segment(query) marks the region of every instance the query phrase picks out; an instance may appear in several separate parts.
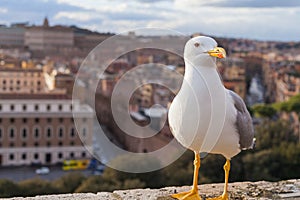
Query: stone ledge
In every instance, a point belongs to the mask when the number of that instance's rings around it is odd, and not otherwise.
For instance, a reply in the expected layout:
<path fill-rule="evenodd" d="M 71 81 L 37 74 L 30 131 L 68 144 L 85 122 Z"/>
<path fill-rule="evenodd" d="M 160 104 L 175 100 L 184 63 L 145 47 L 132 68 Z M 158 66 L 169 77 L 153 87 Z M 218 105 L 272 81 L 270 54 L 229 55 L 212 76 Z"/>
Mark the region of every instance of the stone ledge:
<path fill-rule="evenodd" d="M 241 200 L 247 199 L 248 200 L 254 200 L 258 199 L 265 200 L 279 199 L 300 200 L 300 179 L 291 180 L 276 182 L 268 182 L 264 181 L 254 182 L 242 182 L 230 183 L 229 186 L 230 199 Z M 115 191 L 111 193 L 109 192 L 100 192 L 96 194 L 90 193 L 77 193 L 73 194 L 51 195 L 40 196 L 23 198 L 21 197 L 14 198 L 10 198 L 10 200 L 75 200 L 173 200 L 169 195 L 177 192 L 186 191 L 190 189 L 190 186 L 184 186 L 182 187 L 169 187 L 158 189 L 143 189 L 121 190 Z M 223 185 L 222 183 L 220 184 L 207 184 L 199 186 L 199 191 L 202 198 L 213 197 L 220 195 L 222 193 Z"/>

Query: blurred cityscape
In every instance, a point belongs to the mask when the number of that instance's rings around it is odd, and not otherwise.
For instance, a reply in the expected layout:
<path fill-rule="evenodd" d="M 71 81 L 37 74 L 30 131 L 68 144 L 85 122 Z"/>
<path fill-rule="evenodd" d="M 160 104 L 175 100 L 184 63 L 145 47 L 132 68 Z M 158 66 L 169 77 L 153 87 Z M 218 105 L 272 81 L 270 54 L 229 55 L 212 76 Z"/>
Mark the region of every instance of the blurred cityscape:
<path fill-rule="evenodd" d="M 101 152 L 101 142 L 97 136 L 99 131 L 95 125 L 99 122 L 105 128 L 104 132 L 112 142 L 124 149 L 133 152 L 152 152 L 168 144 L 173 138 L 166 120 L 168 107 L 181 86 L 182 76 L 176 76 L 184 73 L 184 62 L 182 56 L 184 44 L 191 36 L 166 35 L 162 36 L 143 36 L 130 32 L 126 35 L 118 36 L 111 47 L 105 45 L 97 54 L 97 48 L 89 54 L 98 44 L 115 35 L 111 33 L 99 33 L 73 26 L 67 26 L 59 25 L 51 26 L 46 17 L 41 25 L 30 25 L 22 23 L 16 23 L 9 26 L 0 26 L 0 163 L 1 169 L 0 178 L 10 178 L 14 180 L 21 180 L 36 176 L 35 169 L 46 166 L 52 171 L 47 176 L 53 174 L 49 179 L 53 179 L 63 175 L 59 171 L 67 170 L 72 164 L 78 166 L 73 169 L 85 169 L 86 174 L 93 173 L 88 171 L 93 159 L 92 152 L 104 164 L 110 159 L 108 154 Z M 246 102 L 250 109 L 254 104 L 283 102 L 300 93 L 300 42 L 286 42 L 264 41 L 230 38 L 216 38 L 219 44 L 227 50 L 228 59 L 218 61 L 219 72 L 226 87 L 238 93 Z M 128 76 L 125 82 L 129 86 L 137 82 L 142 83 L 132 95 L 129 102 L 129 113 L 134 122 L 141 126 L 145 126 L 152 121 L 150 128 L 158 132 L 155 136 L 148 138 L 132 137 L 121 130 L 114 120 L 111 108 L 111 99 L 115 86 L 125 73 L 137 66 L 146 65 L 150 66 L 154 63 L 162 64 L 166 68 L 153 70 L 151 75 L 136 70 Z M 288 120 L 295 136 L 300 138 L 299 112 L 285 112 L 276 117 Z M 127 48 L 145 44 L 162 45 L 161 49 L 142 48 L 133 50 L 114 59 L 115 54 Z M 157 83 L 162 79 L 167 82 L 175 92 Z M 92 61 L 84 59 L 88 56 L 93 61 L 89 68 L 79 69 L 82 64 L 88 65 Z M 148 83 L 149 77 L 156 77 L 156 84 Z M 253 118 L 256 125 L 263 121 L 259 118 Z M 25 171 L 27 175 L 16 173 L 20 169 Z M 166 43 L 169 51 L 162 50 Z M 77 92 L 73 96 L 73 84 Z M 104 74 L 98 70 L 105 68 Z M 125 94 L 131 91 L 121 90 Z"/>

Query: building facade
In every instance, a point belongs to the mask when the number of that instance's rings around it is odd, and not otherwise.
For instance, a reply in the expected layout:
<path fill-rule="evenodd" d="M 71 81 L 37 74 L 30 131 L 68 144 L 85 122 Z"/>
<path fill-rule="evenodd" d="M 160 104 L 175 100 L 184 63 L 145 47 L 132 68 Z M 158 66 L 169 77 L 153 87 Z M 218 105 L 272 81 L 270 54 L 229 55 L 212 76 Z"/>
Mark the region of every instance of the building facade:
<path fill-rule="evenodd" d="M 9 27 L 5 26 L 0 26 L 0 47 L 5 48 L 20 48 L 24 46 L 24 40 L 25 28 L 23 27 L 13 26 Z"/>
<path fill-rule="evenodd" d="M 43 164 L 54 164 L 59 163 L 66 159 L 87 158 L 91 158 L 88 150 L 91 150 L 93 131 L 93 113 L 91 108 L 87 105 L 80 104 L 80 102 L 67 99 L 57 95 L 43 95 L 43 97 L 31 95 L 32 96 L 24 95 L 18 99 L 12 96 L 6 95 L 6 99 L 0 99 L 0 166 L 21 165 L 27 165 L 36 163 Z M 74 113 L 77 119 L 72 118 Z M 83 142 L 87 148 L 83 147 Z"/>
<path fill-rule="evenodd" d="M 54 26 L 50 26 L 46 17 L 42 26 L 33 26 L 27 27 L 24 36 L 24 43 L 25 47 L 32 51 L 35 56 L 40 54 L 49 55 L 61 53 L 64 54 L 71 53 L 74 47 L 74 33 L 72 29 L 73 28 L 58 25 Z"/>
<path fill-rule="evenodd" d="M 46 92 L 45 89 L 45 80 L 42 69 L 35 68 L 31 68 L 13 67 L 0 66 L 0 93 L 5 93 L 3 94 L 10 93 L 30 93 L 32 94 L 37 93 L 41 93 Z"/>

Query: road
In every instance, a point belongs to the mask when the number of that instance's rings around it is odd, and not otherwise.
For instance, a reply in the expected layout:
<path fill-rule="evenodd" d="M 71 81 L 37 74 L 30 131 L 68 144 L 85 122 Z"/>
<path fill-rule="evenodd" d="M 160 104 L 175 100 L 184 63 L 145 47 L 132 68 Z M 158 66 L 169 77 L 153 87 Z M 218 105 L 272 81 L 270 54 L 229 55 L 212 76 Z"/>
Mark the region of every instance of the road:
<path fill-rule="evenodd" d="M 57 179 L 66 174 L 70 173 L 72 171 L 64 171 L 60 168 L 62 167 L 54 166 L 49 166 L 50 172 L 49 174 L 41 175 L 37 175 L 34 171 L 40 167 L 23 166 L 21 167 L 1 167 L 0 170 L 0 179 L 6 179 L 14 181 L 20 181 L 28 179 L 36 178 L 40 178 L 46 180 L 53 180 Z M 90 170 L 76 170 L 75 172 L 81 173 L 87 176 L 92 175 L 92 171 Z"/>

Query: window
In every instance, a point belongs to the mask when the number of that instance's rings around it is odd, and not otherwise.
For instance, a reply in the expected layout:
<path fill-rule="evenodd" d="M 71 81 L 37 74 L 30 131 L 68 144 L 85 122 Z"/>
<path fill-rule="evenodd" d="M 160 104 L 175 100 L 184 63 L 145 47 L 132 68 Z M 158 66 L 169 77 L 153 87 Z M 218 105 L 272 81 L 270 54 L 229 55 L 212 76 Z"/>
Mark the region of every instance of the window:
<path fill-rule="evenodd" d="M 58 131 L 58 134 L 61 139 L 63 136 L 63 128 L 61 126 Z"/>
<path fill-rule="evenodd" d="M 87 131 L 88 130 L 84 127 L 82 130 L 82 133 L 83 137 L 86 137 Z"/>
<path fill-rule="evenodd" d="M 51 106 L 48 104 L 46 108 L 48 112 L 49 111 L 51 110 Z"/>
<path fill-rule="evenodd" d="M 2 137 L 2 128 L 0 128 L 0 140 Z"/>
<path fill-rule="evenodd" d="M 25 111 L 27 110 L 27 106 L 25 105 L 22 106 L 24 112 Z"/>
<path fill-rule="evenodd" d="M 22 147 L 26 147 L 27 145 L 26 141 L 25 143 L 24 141 L 22 144 Z"/>
<path fill-rule="evenodd" d="M 14 160 L 14 154 L 10 154 L 9 157 L 10 160 Z"/>
<path fill-rule="evenodd" d="M 58 108 L 60 112 L 62 109 L 62 105 L 59 105 Z"/>
<path fill-rule="evenodd" d="M 22 130 L 22 136 L 24 139 L 27 138 L 27 130 L 28 129 L 24 128 Z"/>
<path fill-rule="evenodd" d="M 34 144 L 35 147 L 38 147 L 39 145 L 38 141 L 37 143 L 36 141 Z"/>
<path fill-rule="evenodd" d="M 49 139 L 51 136 L 52 132 L 50 127 L 49 126 L 46 130 L 47 136 Z"/>
<path fill-rule="evenodd" d="M 34 159 L 38 159 L 39 158 L 39 154 L 37 153 L 34 154 Z"/>
<path fill-rule="evenodd" d="M 85 158 L 86 156 L 86 152 L 82 152 L 82 157 Z"/>
<path fill-rule="evenodd" d="M 64 119 L 63 118 L 59 118 L 59 122 L 62 123 L 63 123 Z"/>
<path fill-rule="evenodd" d="M 10 138 L 14 138 L 15 136 L 15 129 L 14 128 L 10 128 Z"/>
<path fill-rule="evenodd" d="M 20 84 L 20 80 L 18 80 L 15 82 L 19 85 Z"/>
<path fill-rule="evenodd" d="M 14 105 L 10 105 L 10 109 L 12 112 L 15 108 L 15 106 Z"/>
<path fill-rule="evenodd" d="M 0 103 L 0 110 L 2 110 L 2 105 Z"/>
<path fill-rule="evenodd" d="M 71 112 L 73 109 L 73 105 L 71 103 L 70 108 Z"/>
<path fill-rule="evenodd" d="M 2 123 L 2 118 L 0 118 L 0 123 Z"/>
<path fill-rule="evenodd" d="M 47 142 L 47 147 L 50 147 L 51 146 L 51 142 Z"/>
<path fill-rule="evenodd" d="M 35 128 L 34 131 L 34 137 L 37 138 L 39 137 L 39 132 L 40 132 L 39 128 Z"/>
<path fill-rule="evenodd" d="M 24 152 L 22 155 L 22 160 L 26 160 L 27 156 Z"/>
<path fill-rule="evenodd" d="M 63 146 L 63 144 L 64 143 L 60 142 L 59 141 L 58 146 Z"/>
<path fill-rule="evenodd" d="M 10 118 L 10 123 L 14 123 L 15 121 L 15 119 L 14 118 Z"/>
<path fill-rule="evenodd" d="M 39 106 L 37 105 L 34 106 L 35 111 L 38 111 L 39 110 Z"/>
<path fill-rule="evenodd" d="M 72 140 L 70 143 L 70 146 L 74 146 L 74 142 Z"/>
<path fill-rule="evenodd" d="M 61 159 L 63 158 L 63 154 L 61 153 L 62 152 L 58 153 L 58 158 Z"/>
<path fill-rule="evenodd" d="M 14 147 L 15 146 L 14 142 L 11 142 L 10 145 L 10 147 Z"/>
<path fill-rule="evenodd" d="M 74 153 L 72 151 L 70 154 L 70 158 L 74 158 Z"/>
<path fill-rule="evenodd" d="M 52 118 L 47 118 L 47 122 L 50 123 L 52 122 Z"/>
<path fill-rule="evenodd" d="M 35 118 L 35 122 L 38 123 L 39 123 L 40 119 L 39 118 Z"/>
<path fill-rule="evenodd" d="M 70 130 L 70 135 L 71 137 L 75 137 L 75 129 L 72 127 Z"/>
<path fill-rule="evenodd" d="M 22 119 L 23 123 L 27 123 L 27 118 L 24 118 Z"/>

